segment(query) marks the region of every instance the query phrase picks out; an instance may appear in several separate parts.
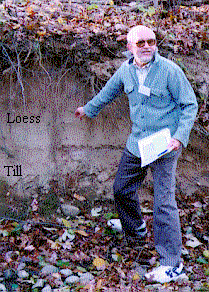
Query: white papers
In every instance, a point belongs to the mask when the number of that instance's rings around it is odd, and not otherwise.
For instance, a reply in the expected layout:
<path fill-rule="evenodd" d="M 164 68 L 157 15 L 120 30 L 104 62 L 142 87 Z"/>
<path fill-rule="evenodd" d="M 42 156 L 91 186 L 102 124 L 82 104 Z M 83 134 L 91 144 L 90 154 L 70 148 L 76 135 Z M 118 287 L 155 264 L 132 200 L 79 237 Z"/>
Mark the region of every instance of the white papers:
<path fill-rule="evenodd" d="M 170 130 L 167 128 L 157 132 L 152 135 L 138 141 L 138 145 L 141 156 L 141 167 L 143 167 L 149 164 L 171 151 L 172 151 L 172 149 L 168 149 L 168 145 L 171 139 Z"/>

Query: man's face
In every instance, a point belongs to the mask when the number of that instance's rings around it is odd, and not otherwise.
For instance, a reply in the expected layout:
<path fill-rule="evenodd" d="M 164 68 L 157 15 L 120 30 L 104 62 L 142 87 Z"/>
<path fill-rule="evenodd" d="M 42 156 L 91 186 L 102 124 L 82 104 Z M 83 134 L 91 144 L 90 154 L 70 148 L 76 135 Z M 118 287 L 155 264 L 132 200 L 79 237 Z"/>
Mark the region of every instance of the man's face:
<path fill-rule="evenodd" d="M 135 58 L 136 62 L 140 63 L 141 64 L 145 64 L 151 61 L 152 58 L 157 48 L 155 38 L 154 32 L 147 30 L 145 31 L 140 31 L 133 36 L 131 40 L 131 43 L 128 43 L 128 48 L 133 54 Z"/>

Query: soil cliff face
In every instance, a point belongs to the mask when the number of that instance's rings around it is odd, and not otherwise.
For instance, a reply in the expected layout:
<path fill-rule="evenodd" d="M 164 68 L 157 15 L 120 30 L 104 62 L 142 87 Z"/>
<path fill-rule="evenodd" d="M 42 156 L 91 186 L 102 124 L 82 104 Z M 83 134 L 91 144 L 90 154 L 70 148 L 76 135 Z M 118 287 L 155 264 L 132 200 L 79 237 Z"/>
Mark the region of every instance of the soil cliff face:
<path fill-rule="evenodd" d="M 0 160 L 1 164 L 0 173 L 10 184 L 14 184 L 19 180 L 30 175 L 39 176 L 39 184 L 46 187 L 51 179 L 65 175 L 83 163 L 87 169 L 94 165 L 102 165 L 102 170 L 109 169 L 111 161 L 118 162 L 130 130 L 129 110 L 127 97 L 124 95 L 117 99 L 113 104 L 109 105 L 94 119 L 87 118 L 80 122 L 74 117 L 74 112 L 77 107 L 83 105 L 95 94 L 91 83 L 86 84 L 76 72 L 66 72 L 65 76 L 48 64 L 47 71 L 53 73 L 53 78 L 51 82 L 46 74 L 34 69 L 33 74 L 25 76 L 25 96 L 27 96 L 27 106 L 23 106 L 21 93 L 16 81 L 12 80 L 10 75 L 5 75 L 2 81 L 1 108 L 1 145 Z M 190 140 L 188 150 L 183 150 L 197 161 L 196 155 L 201 155 L 202 170 L 208 171 L 208 133 L 204 127 L 198 128 L 201 124 L 195 124 Z M 193 56 L 188 57 L 176 56 L 177 60 L 180 60 L 182 66 L 188 64 L 187 69 L 199 88 L 195 85 L 200 92 L 206 91 L 208 87 L 208 69 L 200 58 Z M 92 68 L 95 76 L 118 68 L 125 59 L 117 59 L 96 64 Z"/>
<path fill-rule="evenodd" d="M 93 187 L 96 194 L 111 195 L 114 176 L 131 127 L 129 116 L 129 108 L 127 96 L 123 95 L 105 108 L 95 119 L 86 118 L 82 121 L 76 120 L 74 113 L 77 107 L 82 106 L 93 97 L 126 59 L 125 55 L 126 45 L 123 34 L 116 35 L 108 31 L 109 35 L 106 36 L 100 32 L 90 33 L 87 38 L 81 35 L 50 36 L 44 44 L 25 39 L 25 43 L 8 40 L 8 46 L 2 44 L 1 65 L 1 87 L 0 106 L 1 110 L 0 123 L 0 176 L 15 187 L 16 192 L 21 196 L 30 196 L 29 190 L 39 186 L 49 189 L 49 182 L 53 179 L 59 181 L 64 190 L 66 176 L 73 172 L 78 173 L 83 171 L 86 175 L 82 175 L 80 183 L 84 187 Z M 209 70 L 207 65 L 209 58 L 207 49 L 198 54 L 194 51 L 183 55 L 173 53 L 162 40 L 159 45 L 159 53 L 174 61 L 184 70 L 196 93 L 200 107 L 197 121 L 192 132 L 188 149 L 184 151 L 183 155 L 190 156 L 194 164 L 201 160 L 201 171 L 197 170 L 197 174 L 208 172 L 208 106 Z M 116 34 L 122 30 L 126 31 L 129 27 L 117 23 Z M 117 9 L 110 8 L 105 14 L 109 22 L 111 9 L 116 15 Z M 137 14 L 135 10 L 130 13 Z M 89 22 L 85 20 L 85 26 Z"/>

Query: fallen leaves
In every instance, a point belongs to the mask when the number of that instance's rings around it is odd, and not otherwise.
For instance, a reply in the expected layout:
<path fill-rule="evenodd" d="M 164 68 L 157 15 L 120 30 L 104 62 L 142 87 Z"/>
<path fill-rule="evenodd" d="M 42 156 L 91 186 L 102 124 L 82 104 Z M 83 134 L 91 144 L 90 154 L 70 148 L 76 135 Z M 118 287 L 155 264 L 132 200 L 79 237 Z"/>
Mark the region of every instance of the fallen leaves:
<path fill-rule="evenodd" d="M 85 232 L 86 231 L 81 230 L 75 230 L 75 232 L 83 236 L 87 237 L 90 235 Z"/>
<path fill-rule="evenodd" d="M 153 216 L 151 203 L 147 200 L 143 205 L 142 209 L 149 231 L 147 242 L 141 251 L 135 247 L 128 247 L 123 244 L 123 239 L 120 235 L 113 232 L 107 225 L 107 220 L 118 217 L 108 205 L 102 206 L 97 205 L 88 211 L 89 215 L 85 213 L 72 219 L 68 217 L 56 219 L 58 226 L 54 223 L 53 228 L 46 227 L 38 216 L 33 217 L 40 222 L 32 224 L 30 221 L 23 224 L 16 223 L 9 221 L 1 221 L 0 224 L 1 247 L 3 243 L 7 245 L 10 250 L 3 250 L 0 266 L 0 270 L 5 270 L 19 266 L 24 262 L 31 277 L 28 283 L 31 287 L 36 284 L 36 278 L 32 277 L 32 271 L 39 272 L 44 266 L 51 265 L 59 269 L 70 269 L 77 278 L 87 272 L 91 273 L 94 278 L 90 283 L 81 285 L 79 282 L 75 282 L 73 287 L 74 291 L 99 291 L 125 291 L 126 287 L 130 287 L 130 291 L 144 291 L 146 283 L 143 277 L 149 266 L 153 267 L 159 265 L 159 260 L 158 255 L 153 245 L 152 220 Z M 207 223 L 205 219 L 206 206 L 208 203 L 208 197 L 202 194 L 187 199 L 188 209 L 183 204 L 179 206 L 183 216 L 181 217 L 183 233 L 183 242 L 184 246 L 182 254 L 188 274 L 192 281 L 201 281 L 205 284 L 209 273 L 208 266 L 209 251 L 207 246 L 199 234 L 207 231 Z M 44 281 L 52 287 L 59 289 L 62 285 L 62 274 L 56 271 L 50 276 L 45 276 Z M 178 290 L 178 284 L 169 283 L 166 287 L 169 290 Z M 197 228 L 199 232 L 195 234 L 193 226 Z M 134 265 L 137 261 L 138 270 Z M 36 214 L 36 207 L 32 214 Z M 18 250 L 18 254 L 12 251 Z M 119 290 L 112 290 L 116 287 Z"/>
<path fill-rule="evenodd" d="M 93 264 L 95 267 L 96 265 L 97 270 L 104 270 L 106 267 L 106 263 L 104 259 L 100 258 L 99 259 L 98 257 L 94 259 Z"/>
<path fill-rule="evenodd" d="M 102 207 L 98 207 L 100 208 L 93 208 L 91 211 L 91 215 L 94 217 L 100 216 L 100 212 L 102 211 Z"/>
<path fill-rule="evenodd" d="M 85 2 L 80 4 L 57 1 L 56 2 L 35 0 L 28 2 L 9 2 L 5 0 L 1 3 L 0 16 L 0 21 L 3 25 L 2 28 L 2 38 L 9 30 L 18 32 L 18 37 L 23 39 L 30 35 L 31 39 L 42 41 L 51 35 L 64 35 L 71 32 L 87 37 L 92 34 L 115 35 L 118 42 L 126 40 L 126 35 L 130 27 L 137 25 L 141 23 L 149 26 L 158 27 L 158 35 L 159 41 L 163 41 L 163 45 L 170 45 L 174 52 L 187 52 L 191 50 L 196 46 L 200 48 L 208 41 L 208 35 L 206 31 L 209 21 L 209 5 L 202 5 L 198 10 L 194 7 L 188 7 L 180 6 L 178 14 L 167 13 L 162 17 L 163 11 L 161 5 L 157 8 L 150 6 L 147 8 L 136 2 L 119 6 L 114 5 L 114 1 L 110 1 L 103 5 L 100 3 L 95 3 L 88 5 Z M 172 34 L 172 38 L 168 37 Z"/>
<path fill-rule="evenodd" d="M 79 195 L 75 193 L 74 195 L 74 199 L 75 198 L 80 201 L 84 201 L 87 199 L 83 196 Z"/>
<path fill-rule="evenodd" d="M 209 259 L 209 250 L 205 250 L 204 249 L 203 254 L 204 257 Z"/>
<path fill-rule="evenodd" d="M 186 243 L 187 246 L 195 248 L 202 244 L 198 239 L 191 234 L 184 235 L 188 238 L 186 239 L 189 239 Z"/>

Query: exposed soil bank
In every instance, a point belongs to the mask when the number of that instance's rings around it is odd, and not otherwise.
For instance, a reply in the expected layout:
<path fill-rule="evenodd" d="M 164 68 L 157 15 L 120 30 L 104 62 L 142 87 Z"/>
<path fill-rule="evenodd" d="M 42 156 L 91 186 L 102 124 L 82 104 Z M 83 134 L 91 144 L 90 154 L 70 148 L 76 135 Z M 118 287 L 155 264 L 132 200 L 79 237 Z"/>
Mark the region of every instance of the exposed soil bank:
<path fill-rule="evenodd" d="M 117 167 L 131 127 L 129 117 L 128 97 L 123 96 L 109 105 L 94 119 L 86 118 L 81 121 L 75 118 L 74 113 L 77 107 L 85 104 L 94 94 L 92 84 L 87 84 L 74 72 L 67 72 L 63 77 L 59 70 L 56 71 L 49 66 L 47 70 L 52 73 L 53 79 L 49 80 L 45 73 L 36 70 L 25 78 L 25 85 L 26 107 L 23 106 L 22 97 L 18 82 L 13 80 L 7 73 L 2 80 L 1 111 L 0 164 L 1 162 L 0 176 L 10 184 L 14 186 L 17 193 L 20 198 L 31 196 L 33 189 L 39 186 L 49 189 L 50 179 L 58 180 L 62 194 L 66 192 L 66 177 L 76 176 L 74 187 L 87 195 L 92 195 L 93 197 L 104 196 L 112 198 L 112 187 Z M 208 190 L 209 184 L 209 136 L 206 130 L 203 134 L 197 129 L 198 123 L 192 131 L 189 144 L 180 157 L 177 175 L 178 188 L 184 193 L 192 193 L 197 189 L 202 187 Z M 199 90 L 208 90 L 208 70 L 205 66 L 204 60 L 198 60 L 193 57 L 182 58 L 188 64 L 188 68 L 200 83 Z M 150 173 L 144 184 L 144 188 L 138 192 L 142 198 L 146 199 L 146 195 L 152 195 L 152 179 Z M 69 189 L 73 188 L 71 182 L 67 187 Z M 116 62 L 116 68 L 120 65 L 121 61 Z M 3 188 L 2 193 L 6 192 Z"/>

